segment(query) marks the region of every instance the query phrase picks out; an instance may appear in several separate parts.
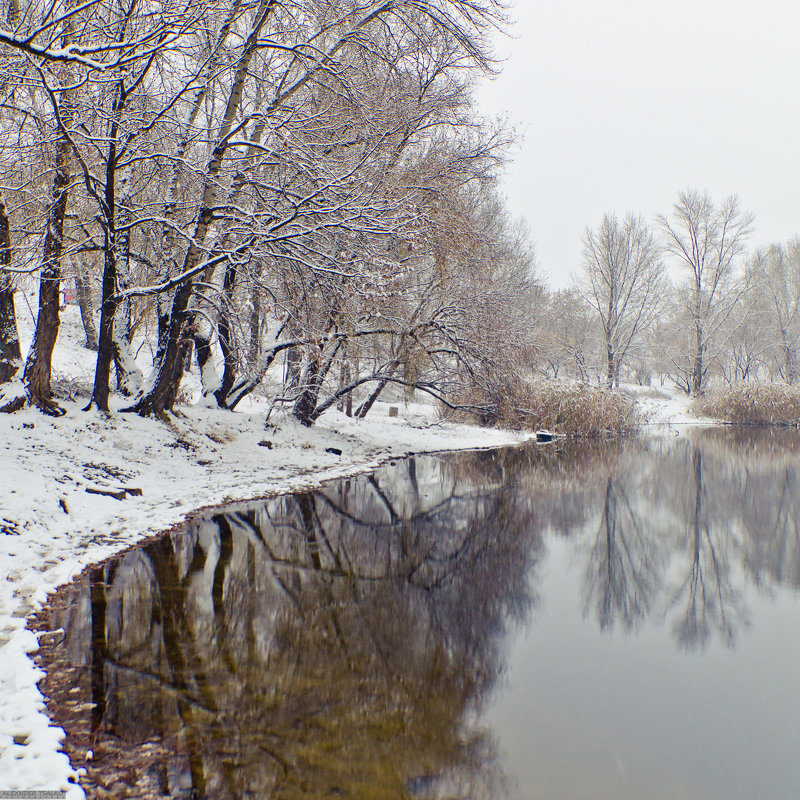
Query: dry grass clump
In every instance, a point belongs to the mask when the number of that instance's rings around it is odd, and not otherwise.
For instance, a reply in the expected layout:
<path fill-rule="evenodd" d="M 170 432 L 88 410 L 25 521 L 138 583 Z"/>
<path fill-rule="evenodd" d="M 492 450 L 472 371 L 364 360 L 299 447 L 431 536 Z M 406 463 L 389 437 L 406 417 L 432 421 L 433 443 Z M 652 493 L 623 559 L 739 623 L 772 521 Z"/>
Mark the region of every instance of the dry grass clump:
<path fill-rule="evenodd" d="M 489 392 L 483 392 L 481 397 L 470 397 L 469 403 L 487 408 L 487 412 L 481 415 L 483 423 L 513 428 L 536 430 L 546 429 L 571 438 L 617 437 L 632 432 L 638 428 L 640 422 L 635 400 L 619 393 L 581 383 L 552 380 L 531 382 L 514 380 Z"/>
<path fill-rule="evenodd" d="M 797 427 L 800 423 L 800 389 L 783 384 L 753 382 L 741 384 L 722 391 L 716 391 L 694 401 L 693 408 L 698 413 L 737 424 L 771 426 L 788 426 Z"/>

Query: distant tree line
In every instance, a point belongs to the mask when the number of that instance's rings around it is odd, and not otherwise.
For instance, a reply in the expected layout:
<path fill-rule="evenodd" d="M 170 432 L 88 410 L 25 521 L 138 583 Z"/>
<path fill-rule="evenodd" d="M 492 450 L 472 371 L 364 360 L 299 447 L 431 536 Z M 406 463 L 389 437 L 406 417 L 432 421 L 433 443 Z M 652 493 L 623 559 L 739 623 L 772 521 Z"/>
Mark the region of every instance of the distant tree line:
<path fill-rule="evenodd" d="M 585 228 L 582 265 L 570 288 L 550 293 L 540 327 L 540 374 L 605 382 L 609 388 L 624 380 L 648 384 L 653 378 L 670 379 L 688 394 L 702 394 L 713 381 L 728 385 L 756 379 L 796 384 L 800 321 L 800 238 L 754 250 L 747 250 L 753 226 L 753 215 L 743 211 L 736 195 L 717 203 L 706 193 L 690 190 L 681 192 L 670 214 L 658 216 L 651 227 L 641 217 L 628 214 L 623 220 L 607 213 L 597 228 Z"/>

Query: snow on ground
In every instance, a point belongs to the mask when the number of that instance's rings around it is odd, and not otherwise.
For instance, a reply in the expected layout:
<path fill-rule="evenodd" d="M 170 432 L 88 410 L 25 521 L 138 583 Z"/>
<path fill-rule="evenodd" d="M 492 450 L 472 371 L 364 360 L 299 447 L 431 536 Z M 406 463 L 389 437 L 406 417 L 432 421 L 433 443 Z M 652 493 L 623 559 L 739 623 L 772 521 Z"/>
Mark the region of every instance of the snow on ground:
<path fill-rule="evenodd" d="M 665 385 L 660 387 L 625 384 L 619 388 L 635 398 L 644 421 L 645 430 L 652 434 L 662 434 L 679 430 L 682 426 L 717 425 L 718 421 L 695 414 L 691 408 L 691 398 L 671 385 Z"/>
<path fill-rule="evenodd" d="M 69 780 L 77 777 L 65 754 L 57 751 L 64 732 L 50 724 L 36 683 L 43 675 L 26 654 L 38 649 L 36 636 L 26 629 L 26 621 L 58 586 L 68 582 L 88 565 L 101 560 L 152 533 L 166 529 L 200 507 L 316 486 L 325 480 L 367 470 L 388 459 L 414 452 L 506 445 L 520 441 L 520 434 L 438 422 L 432 406 L 398 402 L 399 417 L 388 417 L 388 405 L 377 403 L 366 420 L 355 421 L 336 411 L 325 414 L 311 430 L 286 417 L 271 418 L 268 429 L 264 425 L 266 406 L 254 399 L 235 413 L 195 406 L 180 406 L 180 415 L 168 424 L 130 414 L 83 412 L 77 399 L 61 401 L 69 413 L 56 420 L 29 408 L 12 415 L 0 415 L 0 571 L 6 575 L 0 593 L 0 789 L 67 790 L 69 800 L 84 797 L 83 791 Z M 56 386 L 76 388 L 90 380 L 95 355 L 82 348 L 83 336 L 76 308 L 66 309 L 55 356 Z M 121 499 L 88 492 L 122 487 L 142 491 Z M 26 320 L 22 306 L 20 332 L 30 334 L 30 319 Z"/>
<path fill-rule="evenodd" d="M 377 466 L 381 461 L 411 452 L 510 444 L 519 440 L 519 435 L 465 426 L 441 425 L 421 416 L 389 418 L 384 406 L 372 417 L 358 423 L 337 412 L 325 416 L 310 430 L 284 419 L 276 429 L 263 430 L 264 413 L 232 413 L 193 407 L 180 410 L 185 416 L 168 425 L 130 415 L 83 413 L 76 404 L 68 404 L 69 414 L 56 420 L 29 409 L 12 416 L 0 415 L 0 439 L 4 446 L 0 477 L 0 567 L 6 575 L 0 593 L 0 782 L 5 788 L 36 789 L 64 788 L 71 771 L 64 755 L 54 756 L 60 732 L 49 726 L 35 682 L 42 676 L 24 653 L 36 649 L 36 637 L 25 628 L 26 620 L 55 588 L 76 576 L 87 565 L 103 559 L 147 535 L 172 526 L 194 508 L 319 485 L 321 481 Z M 140 489 L 142 494 L 123 499 L 88 493 L 87 489 L 119 488 Z M 325 448 L 341 449 L 341 457 Z M 76 788 L 69 798 L 82 796 Z"/>

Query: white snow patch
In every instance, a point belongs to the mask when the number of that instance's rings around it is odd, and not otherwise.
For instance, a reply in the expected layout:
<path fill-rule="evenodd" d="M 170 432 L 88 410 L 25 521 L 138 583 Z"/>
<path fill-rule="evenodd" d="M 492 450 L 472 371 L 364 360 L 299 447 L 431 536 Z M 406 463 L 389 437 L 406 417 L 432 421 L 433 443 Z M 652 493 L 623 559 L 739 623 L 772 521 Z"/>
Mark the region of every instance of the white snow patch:
<path fill-rule="evenodd" d="M 655 435 L 667 433 L 675 433 L 685 426 L 717 425 L 720 421 L 696 415 L 691 408 L 692 399 L 672 384 L 669 383 L 659 387 L 624 384 L 621 389 L 635 398 L 645 423 L 647 432 Z"/>

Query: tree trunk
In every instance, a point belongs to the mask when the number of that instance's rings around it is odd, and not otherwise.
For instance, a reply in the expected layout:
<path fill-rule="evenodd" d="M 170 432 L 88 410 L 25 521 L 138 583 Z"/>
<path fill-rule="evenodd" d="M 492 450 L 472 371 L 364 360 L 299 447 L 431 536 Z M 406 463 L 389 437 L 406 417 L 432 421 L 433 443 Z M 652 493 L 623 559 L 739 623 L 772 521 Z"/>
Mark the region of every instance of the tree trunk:
<path fill-rule="evenodd" d="M 338 354 L 346 340 L 337 337 L 328 354 L 324 354 L 324 344 L 313 348 L 311 356 L 301 381 L 301 390 L 293 408 L 293 415 L 304 425 L 308 427 L 312 426 L 322 413 L 336 401 L 336 394 L 321 404 L 319 401 L 320 393 Z"/>
<path fill-rule="evenodd" d="M 355 417 L 359 419 L 364 419 L 375 403 L 384 389 L 388 384 L 388 379 L 381 379 L 375 388 L 366 400 L 362 402 L 355 412 Z M 393 375 L 399 366 L 399 362 L 394 362 L 386 369 L 389 376 Z"/>
<path fill-rule="evenodd" d="M 17 328 L 14 304 L 14 286 L 12 277 L 6 273 L 0 273 L 0 384 L 9 382 L 20 368 L 22 363 L 20 346 Z"/>
<path fill-rule="evenodd" d="M 135 396 L 141 391 L 143 380 L 143 373 L 136 363 L 131 347 L 132 342 L 131 325 L 131 299 L 126 297 L 117 302 L 113 325 L 113 348 L 118 390 L 127 396 Z M 124 176 L 119 205 L 119 222 L 116 242 L 118 246 L 118 256 L 116 266 L 117 276 L 117 293 L 126 291 L 130 285 L 130 242 L 133 213 L 130 203 L 132 169 L 129 165 Z"/>
<path fill-rule="evenodd" d="M 785 379 L 788 385 L 794 385 L 797 377 L 796 362 L 796 356 L 793 348 L 786 341 L 784 344 L 785 366 Z"/>
<path fill-rule="evenodd" d="M 237 366 L 236 350 L 233 340 L 229 317 L 233 307 L 233 294 L 236 282 L 237 273 L 235 265 L 229 264 L 226 268 L 223 284 L 223 295 L 221 305 L 221 310 L 218 322 L 218 338 L 224 361 L 224 369 L 221 384 L 214 393 L 219 407 L 226 408 L 228 395 L 236 380 Z"/>
<path fill-rule="evenodd" d="M 225 400 L 225 408 L 233 410 L 240 401 L 249 394 L 260 384 L 271 365 L 282 351 L 297 347 L 296 343 L 286 342 L 272 347 L 267 352 L 260 354 L 258 363 L 249 375 L 243 377 L 232 386 Z"/>
<path fill-rule="evenodd" d="M 116 135 L 116 124 L 112 124 L 105 174 L 105 190 L 103 199 L 104 225 L 104 267 L 103 271 L 100 334 L 93 392 L 89 405 L 95 404 L 99 410 L 109 413 L 109 387 L 111 363 L 115 356 L 114 337 L 114 325 L 118 302 L 116 295 L 117 289 L 117 246 L 115 220 L 116 212 L 116 148 L 114 139 Z M 120 86 L 114 108 L 114 116 L 119 112 L 122 94 Z"/>
<path fill-rule="evenodd" d="M 94 321 L 94 314 L 92 304 L 91 293 L 87 280 L 82 274 L 82 265 L 78 265 L 75 277 L 75 284 L 81 317 L 86 339 L 86 348 L 95 352 L 98 352 L 98 336 Z"/>
<path fill-rule="evenodd" d="M 65 412 L 51 397 L 51 372 L 52 356 L 60 324 L 60 283 L 62 275 L 61 262 L 63 250 L 63 231 L 68 202 L 71 171 L 72 142 L 67 132 L 73 127 L 75 116 L 74 88 L 61 93 L 60 108 L 55 109 L 59 130 L 55 143 L 55 167 L 52 192 L 52 202 L 47 211 L 47 223 L 43 246 L 43 261 L 40 274 L 39 306 L 33 341 L 26 360 L 23 379 L 28 399 L 45 413 L 61 417 Z M 73 41 L 73 19 L 69 18 L 61 43 L 66 49 Z M 70 68 L 64 68 L 59 77 L 62 86 L 73 84 Z"/>
<path fill-rule="evenodd" d="M 103 276 L 100 330 L 100 335 L 92 400 L 100 411 L 109 412 L 108 400 L 111 363 L 114 357 L 113 327 L 117 309 L 116 292 L 117 275 L 116 264 L 116 243 L 113 229 L 106 232 L 105 243 L 105 260 Z M 108 221 L 108 225 L 113 225 L 113 217 Z"/>
<path fill-rule="evenodd" d="M 286 371 L 284 381 L 286 388 L 290 389 L 295 388 L 299 384 L 301 373 L 302 353 L 299 347 L 289 347 L 286 352 Z"/>
<path fill-rule="evenodd" d="M 349 361 L 347 359 L 347 350 L 345 346 L 343 354 L 342 361 L 340 365 L 339 386 L 339 390 L 345 389 L 351 382 L 351 370 Z M 346 403 L 350 411 L 346 416 L 352 416 L 352 391 L 345 395 L 343 395 L 336 404 L 337 410 L 344 411 Z"/>
<path fill-rule="evenodd" d="M 155 379 L 150 390 L 130 409 L 143 416 L 152 414 L 161 415 L 172 408 L 178 391 L 189 342 L 188 323 L 191 315 L 188 311 L 189 301 L 194 288 L 194 281 L 188 280 L 177 288 L 172 305 L 161 358 L 156 367 Z"/>
<path fill-rule="evenodd" d="M 693 359 L 693 363 L 691 383 L 691 394 L 696 395 L 701 394 L 703 381 L 703 352 L 702 331 L 699 325 L 696 325 L 695 334 L 695 350 Z"/>
<path fill-rule="evenodd" d="M 188 343 L 186 351 L 186 355 L 184 365 L 184 372 L 192 372 L 192 360 L 193 354 L 195 350 L 195 344 L 194 339 Z"/>
<path fill-rule="evenodd" d="M 357 409 L 355 413 L 356 418 L 360 419 L 364 419 L 388 383 L 388 380 L 381 380 L 370 395 Z"/>
<path fill-rule="evenodd" d="M 118 304 L 114 320 L 113 329 L 114 360 L 116 372 L 118 390 L 127 397 L 135 397 L 141 390 L 143 379 L 143 373 L 136 363 L 131 349 L 130 320 L 130 301 L 126 300 Z M 118 274 L 118 287 L 122 290 L 123 284 Z"/>
<path fill-rule="evenodd" d="M 10 224 L 3 201 L 0 198 L 0 384 L 9 382 L 17 373 L 22 365 L 22 359 L 14 305 L 14 294 L 15 288 L 13 278 L 8 270 L 11 266 L 12 258 L 10 239 Z"/>
<path fill-rule="evenodd" d="M 130 304 L 128 299 L 119 300 L 118 293 L 129 288 L 130 226 L 133 217 L 129 202 L 131 174 L 131 166 L 123 173 L 119 214 L 123 229 L 118 235 L 117 228 L 117 148 L 118 118 L 126 102 L 124 86 L 120 82 L 113 111 L 114 121 L 110 130 L 103 203 L 104 243 L 104 262 L 99 346 L 92 399 L 89 406 L 94 402 L 101 411 L 109 412 L 109 387 L 111 363 L 115 364 L 118 388 L 126 395 L 137 394 L 141 387 L 142 375 L 135 362 L 129 346 Z"/>
<path fill-rule="evenodd" d="M 306 427 L 310 427 L 315 419 L 314 415 L 320 388 L 320 360 L 321 354 L 314 353 L 301 379 L 302 383 L 299 395 L 295 401 L 292 412 L 294 417 Z"/>
<path fill-rule="evenodd" d="M 211 344 L 211 337 L 206 329 L 196 331 L 193 337 L 193 344 L 199 370 L 199 374 L 204 397 L 214 393 L 219 388 L 220 380 L 216 371 Z"/>
<path fill-rule="evenodd" d="M 253 286 L 251 293 L 251 301 L 252 307 L 250 316 L 249 335 L 249 347 L 248 360 L 251 371 L 255 369 L 258 363 L 261 350 L 261 309 L 260 294 L 257 286 Z"/>
<path fill-rule="evenodd" d="M 51 369 L 52 355 L 60 324 L 60 302 L 61 259 L 63 248 L 63 229 L 66 213 L 71 175 L 69 161 L 71 144 L 66 134 L 61 134 L 56 143 L 56 168 L 53 182 L 52 199 L 48 214 L 43 250 L 43 263 L 41 269 L 38 312 L 34 338 L 26 361 L 23 379 L 28 396 L 34 404 L 47 414 L 59 416 L 66 412 L 51 398 Z M 63 116 L 72 116 L 65 111 Z"/>

